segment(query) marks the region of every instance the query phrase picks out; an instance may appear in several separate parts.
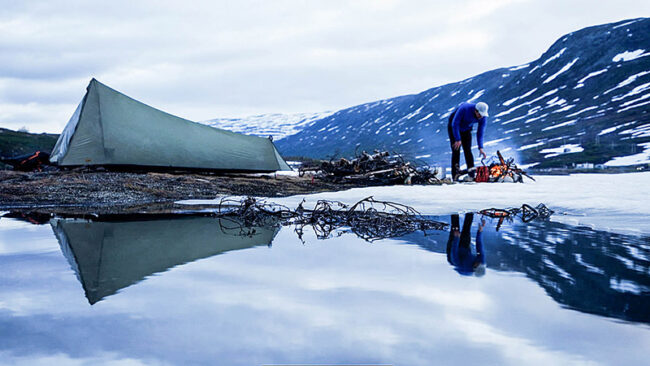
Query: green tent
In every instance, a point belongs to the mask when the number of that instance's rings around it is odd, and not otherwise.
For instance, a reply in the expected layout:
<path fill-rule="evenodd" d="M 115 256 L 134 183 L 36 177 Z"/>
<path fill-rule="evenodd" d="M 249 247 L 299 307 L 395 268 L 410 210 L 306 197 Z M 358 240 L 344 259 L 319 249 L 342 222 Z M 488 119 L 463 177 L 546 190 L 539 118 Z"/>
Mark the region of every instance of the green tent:
<path fill-rule="evenodd" d="M 281 170 L 291 170 L 270 140 L 266 138 L 245 135 L 215 128 L 180 118 L 146 105 L 112 89 L 92 78 L 84 97 L 61 134 L 51 154 L 51 161 L 61 166 L 131 166 L 161 168 L 181 168 L 211 170 L 266 172 Z"/>
<path fill-rule="evenodd" d="M 202 217 L 185 217 L 126 221 L 94 221 L 53 218 L 50 223 L 64 254 L 82 285 L 89 303 L 93 304 L 123 288 L 130 286 L 155 273 L 163 272 L 173 267 L 226 252 L 262 245 L 270 245 L 277 232 L 276 227 L 260 227 L 244 228 L 242 223 L 233 219 Z"/>

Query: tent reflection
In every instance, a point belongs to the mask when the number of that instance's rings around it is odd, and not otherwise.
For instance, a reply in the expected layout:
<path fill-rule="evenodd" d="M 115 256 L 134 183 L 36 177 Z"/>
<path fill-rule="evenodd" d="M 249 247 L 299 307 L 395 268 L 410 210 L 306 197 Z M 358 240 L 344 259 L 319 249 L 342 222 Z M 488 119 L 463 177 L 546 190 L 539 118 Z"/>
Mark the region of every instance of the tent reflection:
<path fill-rule="evenodd" d="M 83 287 L 89 303 L 93 304 L 125 287 L 132 285 L 155 273 L 162 272 L 179 265 L 230 251 L 270 244 L 277 233 L 277 227 L 263 227 L 243 228 L 240 222 L 231 219 L 204 217 L 184 217 L 159 219 L 118 221 L 93 221 L 74 219 L 52 219 L 50 223 L 61 247 L 63 253 L 71 265 Z"/>

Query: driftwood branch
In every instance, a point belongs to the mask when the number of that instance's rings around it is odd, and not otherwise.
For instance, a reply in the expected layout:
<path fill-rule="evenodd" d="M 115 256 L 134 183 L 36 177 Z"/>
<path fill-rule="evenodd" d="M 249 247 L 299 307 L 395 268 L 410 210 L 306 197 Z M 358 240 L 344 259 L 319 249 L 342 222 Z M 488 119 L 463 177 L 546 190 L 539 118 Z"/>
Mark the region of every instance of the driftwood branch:
<path fill-rule="evenodd" d="M 371 196 L 361 200 L 350 206 L 338 201 L 318 200 L 313 209 L 304 209 L 304 200 L 293 210 L 281 205 L 270 203 L 250 197 L 239 200 L 231 199 L 222 199 L 216 214 L 223 217 L 236 217 L 238 222 L 242 223 L 241 235 L 249 235 L 251 227 L 276 225 L 293 226 L 301 239 L 305 227 L 311 227 L 319 239 L 329 238 L 337 231 L 341 233 L 347 231 L 351 232 L 365 240 L 372 241 L 386 238 L 402 236 L 414 232 L 421 231 L 425 234 L 431 230 L 443 230 L 448 224 L 429 219 L 422 215 L 412 207 L 393 202 L 376 200 Z"/>

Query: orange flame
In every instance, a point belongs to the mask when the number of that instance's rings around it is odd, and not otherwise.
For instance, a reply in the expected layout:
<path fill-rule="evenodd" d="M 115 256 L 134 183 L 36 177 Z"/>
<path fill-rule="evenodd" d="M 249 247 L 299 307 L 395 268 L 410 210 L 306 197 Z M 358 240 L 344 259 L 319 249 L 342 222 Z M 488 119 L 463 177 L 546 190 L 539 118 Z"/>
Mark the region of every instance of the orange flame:
<path fill-rule="evenodd" d="M 495 165 L 490 169 L 490 173 L 491 177 L 497 177 L 501 176 L 506 167 L 502 165 Z"/>

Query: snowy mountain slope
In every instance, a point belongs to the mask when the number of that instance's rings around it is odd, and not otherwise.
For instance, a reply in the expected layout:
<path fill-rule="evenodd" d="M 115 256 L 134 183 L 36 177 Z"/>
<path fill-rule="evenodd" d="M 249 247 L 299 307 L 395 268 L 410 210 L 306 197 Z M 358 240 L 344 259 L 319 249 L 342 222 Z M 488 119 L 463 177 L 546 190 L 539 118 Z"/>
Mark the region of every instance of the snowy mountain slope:
<path fill-rule="evenodd" d="M 650 117 L 650 18 L 641 18 L 586 28 L 561 37 L 538 59 L 525 65 L 492 70 L 465 80 L 436 87 L 423 92 L 364 104 L 341 110 L 306 127 L 301 131 L 277 143 L 284 156 L 328 157 L 334 155 L 352 155 L 358 145 L 360 149 L 371 150 L 376 148 L 397 151 L 428 162 L 448 165 L 449 151 L 447 132 L 447 119 L 451 111 L 462 101 L 485 101 L 491 106 L 484 146 L 489 154 L 498 148 L 508 156 L 515 156 L 520 163 L 539 163 L 538 167 L 561 166 L 574 162 L 611 163 L 626 161 L 643 162 L 650 154 Z M 637 156 L 626 160 L 623 156 Z"/>
<path fill-rule="evenodd" d="M 334 112 L 322 112 L 320 113 L 273 114 L 268 114 L 258 115 L 240 118 L 218 118 L 200 122 L 210 126 L 236 132 L 265 137 L 272 136 L 276 141 L 285 137 L 296 133 L 306 127 L 310 126 L 316 121 L 332 114 Z"/>

